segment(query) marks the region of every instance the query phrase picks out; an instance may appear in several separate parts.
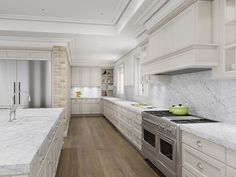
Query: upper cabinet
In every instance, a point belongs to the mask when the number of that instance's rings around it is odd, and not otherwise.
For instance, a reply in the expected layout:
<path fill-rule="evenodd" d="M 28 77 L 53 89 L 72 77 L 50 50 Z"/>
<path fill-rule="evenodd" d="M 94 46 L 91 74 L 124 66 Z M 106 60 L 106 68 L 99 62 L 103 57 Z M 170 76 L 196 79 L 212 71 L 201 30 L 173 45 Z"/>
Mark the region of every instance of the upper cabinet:
<path fill-rule="evenodd" d="M 142 74 L 153 74 L 168 73 L 180 70 L 189 70 L 193 69 L 193 71 L 200 70 L 208 69 L 214 67 L 218 65 L 218 46 L 213 43 L 213 32 L 212 25 L 213 27 L 212 6 L 212 1 L 201 1 L 199 0 L 184 10 L 172 19 L 168 21 L 149 36 L 149 45 L 148 57 L 143 63 Z"/>
<path fill-rule="evenodd" d="M 234 0 L 217 0 L 213 3 L 215 3 L 215 13 L 216 17 L 218 20 L 218 26 L 216 26 L 217 33 L 221 43 L 220 48 L 220 65 L 213 70 L 213 76 L 214 78 L 227 79 L 236 79 L 236 1 Z"/>
<path fill-rule="evenodd" d="M 101 86 L 101 69 L 99 68 L 91 67 L 72 67 L 72 87 L 96 87 Z"/>

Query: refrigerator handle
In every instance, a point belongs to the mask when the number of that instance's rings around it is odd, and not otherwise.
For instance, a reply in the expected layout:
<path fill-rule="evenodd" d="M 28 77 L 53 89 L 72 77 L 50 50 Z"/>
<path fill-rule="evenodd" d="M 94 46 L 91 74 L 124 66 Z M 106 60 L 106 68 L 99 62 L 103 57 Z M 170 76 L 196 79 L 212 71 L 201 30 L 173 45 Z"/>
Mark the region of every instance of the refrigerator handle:
<path fill-rule="evenodd" d="M 14 99 L 14 106 L 16 103 L 16 94 L 15 96 L 16 90 L 16 82 L 14 82 L 14 97 L 13 95 Z"/>
<path fill-rule="evenodd" d="M 21 92 L 20 94 L 21 88 L 21 82 L 19 82 L 19 106 L 21 103 Z"/>

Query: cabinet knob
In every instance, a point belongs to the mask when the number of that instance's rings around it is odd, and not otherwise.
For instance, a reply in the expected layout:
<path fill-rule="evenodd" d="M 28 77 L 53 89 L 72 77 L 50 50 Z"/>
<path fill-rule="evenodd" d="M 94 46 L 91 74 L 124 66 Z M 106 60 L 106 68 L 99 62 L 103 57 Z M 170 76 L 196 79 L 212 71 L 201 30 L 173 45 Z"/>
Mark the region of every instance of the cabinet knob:
<path fill-rule="evenodd" d="M 196 143 L 198 147 L 202 147 L 202 145 L 201 141 L 198 140 Z"/>
<path fill-rule="evenodd" d="M 197 165 L 200 170 L 204 169 L 203 168 L 203 166 L 199 161 Z"/>

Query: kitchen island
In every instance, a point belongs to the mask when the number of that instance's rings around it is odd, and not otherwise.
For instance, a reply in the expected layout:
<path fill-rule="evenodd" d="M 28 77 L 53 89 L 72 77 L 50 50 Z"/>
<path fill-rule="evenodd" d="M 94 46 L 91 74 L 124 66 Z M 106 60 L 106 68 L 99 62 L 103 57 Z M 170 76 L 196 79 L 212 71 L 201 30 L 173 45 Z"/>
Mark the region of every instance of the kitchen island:
<path fill-rule="evenodd" d="M 9 110 L 1 110 L 0 114 L 0 176 L 9 177 L 51 177 L 55 176 L 58 163 L 63 142 L 63 108 L 53 108 L 51 109 L 18 109 L 16 115 L 16 120 L 8 123 L 9 117 Z"/>

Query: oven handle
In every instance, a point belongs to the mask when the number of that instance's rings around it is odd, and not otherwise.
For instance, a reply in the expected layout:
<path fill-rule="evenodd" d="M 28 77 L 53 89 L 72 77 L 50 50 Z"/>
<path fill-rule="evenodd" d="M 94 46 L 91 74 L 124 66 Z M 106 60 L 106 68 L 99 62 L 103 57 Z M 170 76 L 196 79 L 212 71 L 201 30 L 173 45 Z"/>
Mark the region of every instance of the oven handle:
<path fill-rule="evenodd" d="M 159 125 L 157 123 L 144 117 L 143 116 L 143 120 L 148 122 L 152 124 Z"/>

